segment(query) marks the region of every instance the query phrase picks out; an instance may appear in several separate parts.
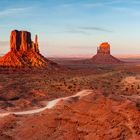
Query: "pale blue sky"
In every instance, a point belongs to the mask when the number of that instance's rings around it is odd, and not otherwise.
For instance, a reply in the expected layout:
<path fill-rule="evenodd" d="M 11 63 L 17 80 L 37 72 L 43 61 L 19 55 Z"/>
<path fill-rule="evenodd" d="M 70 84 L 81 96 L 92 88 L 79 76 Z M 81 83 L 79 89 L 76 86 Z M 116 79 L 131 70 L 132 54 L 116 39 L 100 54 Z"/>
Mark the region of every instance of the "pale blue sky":
<path fill-rule="evenodd" d="M 0 0 L 0 54 L 7 52 L 9 48 L 8 42 L 9 40 L 10 31 L 14 29 L 23 30 L 29 30 L 32 34 L 32 40 L 36 33 L 39 37 L 39 44 L 41 52 L 46 55 L 51 56 L 91 55 L 96 53 L 96 48 L 101 42 L 108 41 L 111 45 L 111 50 L 113 54 L 138 54 L 140 51 L 140 0 L 13 0 Z"/>

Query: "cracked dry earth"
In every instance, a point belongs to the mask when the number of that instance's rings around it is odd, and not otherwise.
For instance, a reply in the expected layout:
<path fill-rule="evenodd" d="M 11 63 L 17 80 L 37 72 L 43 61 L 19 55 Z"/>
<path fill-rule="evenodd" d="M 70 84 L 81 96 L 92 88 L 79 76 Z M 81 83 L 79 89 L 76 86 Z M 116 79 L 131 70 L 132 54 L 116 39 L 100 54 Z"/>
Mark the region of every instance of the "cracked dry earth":
<path fill-rule="evenodd" d="M 71 99 L 64 101 L 59 102 L 53 109 L 49 109 L 45 111 L 38 114 L 23 116 L 19 116 L 13 115 L 1 118 L 0 125 L 0 139 L 3 140 L 65 140 L 123 140 L 140 140 L 140 113 L 137 107 L 136 108 L 136 103 L 131 101 L 126 98 L 119 96 L 112 95 L 106 96 L 97 91 L 93 91 L 92 93 L 88 95 L 83 98 L 72 97 Z"/>

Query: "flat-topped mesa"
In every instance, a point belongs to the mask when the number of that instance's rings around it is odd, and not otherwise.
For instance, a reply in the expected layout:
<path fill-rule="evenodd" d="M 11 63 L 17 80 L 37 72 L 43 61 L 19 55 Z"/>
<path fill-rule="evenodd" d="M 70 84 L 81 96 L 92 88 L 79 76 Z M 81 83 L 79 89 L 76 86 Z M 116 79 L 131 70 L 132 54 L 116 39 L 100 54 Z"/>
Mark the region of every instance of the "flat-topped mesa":
<path fill-rule="evenodd" d="M 6 54 L 4 56 L 0 57 L 0 67 L 13 68 L 35 68 L 33 67 L 39 68 L 43 68 L 48 69 L 57 68 L 58 66 L 57 64 L 49 60 L 42 55 L 40 54 L 38 46 L 38 38 L 37 34 L 34 41 L 31 40 L 31 33 L 27 31 L 22 31 L 14 30 L 11 32 L 10 39 L 10 51 Z"/>
<path fill-rule="evenodd" d="M 101 47 L 97 48 L 97 54 L 100 53 L 106 54 L 110 54 L 110 44 L 108 42 L 104 42 L 99 46 Z"/>
<path fill-rule="evenodd" d="M 101 43 L 99 47 L 97 49 L 97 54 L 93 56 L 91 60 L 93 60 L 91 62 L 95 64 L 119 64 L 124 63 L 110 54 L 110 44 L 108 42 L 104 42 L 102 43 Z"/>
<path fill-rule="evenodd" d="M 39 54 L 38 43 L 38 38 L 36 34 L 35 41 L 34 43 L 31 39 L 31 33 L 26 31 L 22 31 L 14 30 L 11 32 L 10 39 L 10 47 L 11 51 L 17 51 L 21 53 L 24 52 L 31 51 L 38 52 Z"/>

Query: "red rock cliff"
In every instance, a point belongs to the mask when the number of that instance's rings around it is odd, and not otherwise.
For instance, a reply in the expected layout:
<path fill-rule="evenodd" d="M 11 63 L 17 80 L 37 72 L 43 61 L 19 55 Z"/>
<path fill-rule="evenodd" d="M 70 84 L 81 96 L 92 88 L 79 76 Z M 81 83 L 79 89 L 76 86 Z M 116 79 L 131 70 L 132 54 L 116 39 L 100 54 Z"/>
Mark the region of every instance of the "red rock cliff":
<path fill-rule="evenodd" d="M 97 49 L 97 54 L 96 55 L 92 57 L 92 61 L 91 62 L 95 64 L 118 64 L 122 63 L 120 60 L 114 57 L 110 54 L 110 44 L 108 42 L 104 42 L 102 43 L 101 43 L 99 47 Z"/>
<path fill-rule="evenodd" d="M 110 44 L 107 42 L 103 42 L 97 50 L 97 53 L 103 53 L 110 54 Z"/>
<path fill-rule="evenodd" d="M 49 68 L 50 65 L 51 67 L 55 65 L 56 67 L 56 64 L 47 59 L 43 56 L 40 54 L 38 46 L 38 38 L 37 34 L 35 37 L 35 41 L 32 41 L 31 38 L 31 33 L 27 31 L 22 31 L 14 30 L 11 32 L 10 39 L 10 52 L 7 53 L 7 54 L 0 58 L 0 67 L 19 67 L 45 67 Z"/>
<path fill-rule="evenodd" d="M 39 52 L 38 47 L 37 36 L 36 34 L 35 43 L 31 40 L 31 33 L 26 31 L 22 31 L 14 30 L 11 32 L 10 39 L 10 47 L 11 51 L 19 51 L 20 53 L 30 51 Z"/>

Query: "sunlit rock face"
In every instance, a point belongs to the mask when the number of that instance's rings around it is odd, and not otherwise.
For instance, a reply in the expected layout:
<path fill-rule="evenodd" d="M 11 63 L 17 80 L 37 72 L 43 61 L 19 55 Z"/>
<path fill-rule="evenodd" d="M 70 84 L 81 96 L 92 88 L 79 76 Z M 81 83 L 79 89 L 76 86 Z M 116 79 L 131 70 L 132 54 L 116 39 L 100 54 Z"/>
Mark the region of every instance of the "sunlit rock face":
<path fill-rule="evenodd" d="M 21 31 L 15 30 L 11 32 L 10 39 L 10 47 L 11 51 L 17 51 L 23 53 L 29 51 L 39 52 L 38 47 L 37 34 L 35 38 L 35 44 L 31 39 L 31 33 L 26 31 Z"/>
<path fill-rule="evenodd" d="M 11 32 L 10 39 L 10 52 L 9 52 L 4 56 L 0 58 L 0 66 L 5 67 L 44 67 L 49 65 L 52 64 L 54 65 L 55 63 L 52 62 L 47 59 L 40 54 L 38 46 L 38 38 L 37 34 L 35 37 L 35 41 L 32 41 L 31 38 L 31 33 L 27 31 L 22 31 L 14 30 Z"/>
<path fill-rule="evenodd" d="M 120 60 L 114 57 L 110 54 L 110 44 L 107 42 L 103 42 L 103 44 L 102 42 L 98 48 L 97 46 L 97 53 L 94 57 L 93 55 L 92 62 L 92 63 L 97 64 L 118 64 L 122 63 Z"/>
<path fill-rule="evenodd" d="M 103 53 L 110 54 L 110 44 L 107 42 L 105 42 L 101 44 L 99 48 L 97 48 L 97 53 Z"/>

